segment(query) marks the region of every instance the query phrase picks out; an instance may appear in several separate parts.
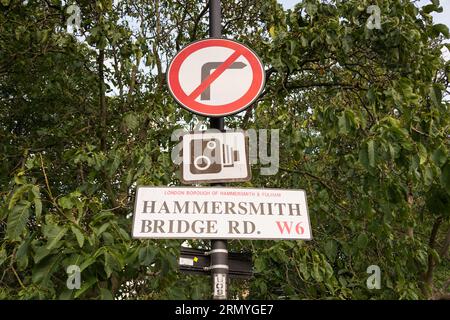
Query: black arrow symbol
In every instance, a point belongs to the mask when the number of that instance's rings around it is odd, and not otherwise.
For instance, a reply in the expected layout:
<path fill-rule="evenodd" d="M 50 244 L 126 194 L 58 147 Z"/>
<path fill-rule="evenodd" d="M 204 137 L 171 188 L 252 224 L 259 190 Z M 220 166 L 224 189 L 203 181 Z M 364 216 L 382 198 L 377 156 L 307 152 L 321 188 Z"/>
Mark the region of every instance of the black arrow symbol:
<path fill-rule="evenodd" d="M 210 74 L 212 69 L 216 69 L 224 62 L 207 62 L 202 66 L 201 71 L 201 82 L 203 82 Z M 245 63 L 241 62 L 234 62 L 226 69 L 242 69 L 247 66 L 246 65 Z M 210 100 L 210 86 L 208 86 L 201 94 L 200 100 Z"/>

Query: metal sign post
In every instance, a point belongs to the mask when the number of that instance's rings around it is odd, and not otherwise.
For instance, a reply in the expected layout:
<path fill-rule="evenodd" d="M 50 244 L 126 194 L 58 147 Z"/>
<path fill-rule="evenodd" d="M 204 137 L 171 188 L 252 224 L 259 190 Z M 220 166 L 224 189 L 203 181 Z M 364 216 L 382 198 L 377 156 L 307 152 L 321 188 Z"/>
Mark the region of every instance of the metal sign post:
<path fill-rule="evenodd" d="M 212 274 L 213 299 L 218 300 L 228 299 L 229 278 L 249 279 L 252 275 L 251 254 L 227 252 L 227 239 L 267 240 L 274 239 L 311 240 L 312 236 L 305 190 L 230 188 L 220 185 L 228 182 L 247 181 L 251 179 L 249 159 L 249 142 L 244 132 L 224 132 L 224 117 L 239 113 L 256 101 L 264 87 L 265 79 L 264 64 L 251 49 L 236 41 L 222 38 L 220 0 L 209 0 L 209 38 L 193 42 L 177 53 L 169 65 L 166 78 L 169 91 L 175 100 L 188 111 L 210 118 L 210 129 L 216 129 L 220 131 L 184 134 L 182 145 L 181 182 L 185 184 L 208 183 L 217 187 L 163 187 L 137 186 L 132 235 L 137 239 L 211 239 L 211 249 L 206 251 L 182 247 L 179 263 L 180 271 L 190 274 Z"/>
<path fill-rule="evenodd" d="M 211 271 L 213 287 L 213 300 L 222 300 L 227 299 L 228 275 L 228 259 L 227 240 L 211 240 L 211 250 L 210 254 L 211 260 Z M 221 38 L 222 34 L 221 17 L 221 5 L 220 0 L 209 0 L 209 33 L 211 38 Z M 210 118 L 210 127 L 224 132 L 224 117 L 219 117 L 217 118 Z"/>

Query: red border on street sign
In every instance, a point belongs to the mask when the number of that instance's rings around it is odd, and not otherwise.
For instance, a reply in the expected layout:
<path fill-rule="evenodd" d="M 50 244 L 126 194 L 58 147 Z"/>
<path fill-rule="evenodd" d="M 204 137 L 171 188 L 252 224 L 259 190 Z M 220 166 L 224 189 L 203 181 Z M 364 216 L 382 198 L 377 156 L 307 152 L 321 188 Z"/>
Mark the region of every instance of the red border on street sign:
<path fill-rule="evenodd" d="M 214 38 L 197 41 L 190 44 L 184 48 L 174 57 L 169 66 L 167 74 L 167 81 L 169 90 L 178 103 L 189 111 L 203 116 L 216 117 L 220 117 L 234 114 L 242 111 L 254 102 L 263 90 L 265 79 L 264 67 L 259 58 L 251 49 L 240 43 L 232 40 L 224 39 L 216 39 Z M 233 102 L 221 105 L 208 105 L 195 100 L 207 86 L 213 82 L 223 71 L 241 55 L 247 59 L 252 70 L 253 78 L 251 86 L 243 96 Z M 186 94 L 182 88 L 179 79 L 179 74 L 181 66 L 186 59 L 193 53 L 207 47 L 225 47 L 234 50 L 234 53 L 220 66 L 198 87 L 191 94 Z"/>

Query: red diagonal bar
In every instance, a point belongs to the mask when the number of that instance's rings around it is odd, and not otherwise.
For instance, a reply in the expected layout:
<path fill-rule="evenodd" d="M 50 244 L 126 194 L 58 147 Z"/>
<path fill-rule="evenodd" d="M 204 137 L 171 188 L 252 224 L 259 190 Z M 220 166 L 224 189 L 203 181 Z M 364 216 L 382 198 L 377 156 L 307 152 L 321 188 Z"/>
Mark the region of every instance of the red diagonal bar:
<path fill-rule="evenodd" d="M 236 51 L 227 59 L 199 85 L 189 96 L 192 100 L 194 100 L 208 87 L 236 60 L 238 59 L 242 52 Z"/>

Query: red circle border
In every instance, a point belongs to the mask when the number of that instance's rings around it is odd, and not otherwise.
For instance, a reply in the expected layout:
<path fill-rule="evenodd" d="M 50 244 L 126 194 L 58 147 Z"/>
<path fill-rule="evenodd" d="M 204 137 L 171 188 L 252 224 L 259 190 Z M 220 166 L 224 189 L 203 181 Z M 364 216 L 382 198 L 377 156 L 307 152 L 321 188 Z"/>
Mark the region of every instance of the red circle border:
<path fill-rule="evenodd" d="M 263 65 L 259 57 L 250 49 L 244 45 L 233 40 L 212 38 L 197 41 L 188 45 L 176 54 L 169 66 L 167 74 L 167 81 L 170 93 L 181 106 L 194 113 L 204 116 L 219 117 L 231 115 L 241 112 L 254 102 L 263 90 L 265 81 L 265 73 Z M 181 87 L 178 76 L 182 63 L 194 52 L 204 48 L 213 46 L 225 47 L 239 52 L 249 61 L 253 74 L 253 80 L 251 86 L 242 97 L 228 104 L 213 106 L 204 104 L 191 99 L 184 91 Z"/>

